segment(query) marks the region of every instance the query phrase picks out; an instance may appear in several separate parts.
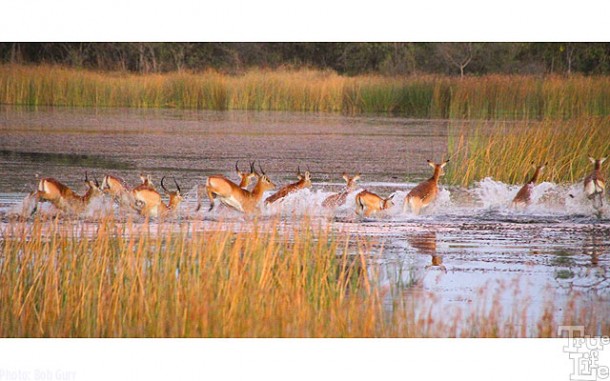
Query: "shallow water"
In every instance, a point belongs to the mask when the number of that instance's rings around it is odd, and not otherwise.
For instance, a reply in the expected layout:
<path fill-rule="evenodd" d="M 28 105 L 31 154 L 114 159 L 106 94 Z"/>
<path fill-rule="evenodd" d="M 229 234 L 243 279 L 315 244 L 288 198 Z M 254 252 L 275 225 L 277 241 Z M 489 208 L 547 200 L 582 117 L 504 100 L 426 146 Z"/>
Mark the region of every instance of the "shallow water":
<path fill-rule="evenodd" d="M 436 202 L 419 217 L 401 209 L 404 197 L 416 183 L 431 174 L 425 159 L 439 160 L 445 158 L 450 130 L 446 121 L 414 120 L 386 117 L 350 117 L 337 115 L 259 112 L 225 112 L 154 110 L 27 109 L 3 107 L 0 113 L 0 212 L 5 222 L 8 215 L 22 211 L 22 199 L 36 186 L 36 175 L 55 177 L 82 192 L 81 181 L 85 170 L 99 178 L 105 173 L 115 174 L 136 185 L 139 172 L 150 173 L 157 181 L 163 176 L 176 177 L 186 195 L 180 209 L 181 221 L 200 221 L 202 228 L 216 224 L 220 220 L 247 227 L 250 222 L 238 213 L 221 206 L 208 213 L 206 201 L 201 212 L 195 213 L 196 189 L 206 175 L 222 173 L 234 179 L 234 164 L 237 159 L 244 170 L 249 160 L 257 160 L 272 180 L 280 186 L 295 180 L 297 166 L 311 169 L 313 186 L 263 210 L 261 219 L 279 217 L 287 224 L 299 225 L 305 215 L 312 219 L 312 224 L 324 224 L 339 232 L 366 238 L 383 265 L 382 284 L 405 284 L 405 294 L 388 293 L 388 306 L 395 297 L 407 297 L 412 293 L 428 293 L 434 297 L 439 316 L 449 308 L 471 309 L 490 295 L 498 296 L 507 315 L 518 313 L 526 316 L 526 333 L 531 334 L 545 307 L 551 303 L 558 318 L 570 298 L 594 311 L 609 304 L 610 284 L 608 276 L 610 237 L 610 209 L 595 210 L 581 194 L 581 184 L 555 184 L 544 182 L 535 187 L 532 205 L 524 209 L 511 209 L 510 202 L 520 187 L 484 178 L 469 189 L 443 187 Z M 348 196 L 346 204 L 334 210 L 324 210 L 320 204 L 329 195 L 343 188 L 342 171 L 363 173 L 358 189 L 367 189 L 384 196 L 394 193 L 395 207 L 373 218 L 361 218 L 354 214 L 355 191 Z M 96 202 L 94 209 L 112 210 L 110 202 Z M 45 206 L 43 212 L 53 213 L 53 207 Z"/>

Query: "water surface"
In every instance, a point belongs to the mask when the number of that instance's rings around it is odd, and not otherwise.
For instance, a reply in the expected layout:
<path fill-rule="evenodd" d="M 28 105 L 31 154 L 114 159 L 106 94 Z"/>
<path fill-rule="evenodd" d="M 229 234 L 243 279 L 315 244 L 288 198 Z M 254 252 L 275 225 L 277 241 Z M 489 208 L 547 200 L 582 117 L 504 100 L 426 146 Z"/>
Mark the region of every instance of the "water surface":
<path fill-rule="evenodd" d="M 178 222 L 201 221 L 202 229 L 221 220 L 247 226 L 251 221 L 223 206 L 207 213 L 207 200 L 202 211 L 195 214 L 196 188 L 208 174 L 224 174 L 235 180 L 233 167 L 238 159 L 243 170 L 251 159 L 261 164 L 270 178 L 280 186 L 295 180 L 297 167 L 311 169 L 313 187 L 289 196 L 283 203 L 263 209 L 261 219 L 279 217 L 286 223 L 299 225 L 304 215 L 354 239 L 366 238 L 383 266 L 382 282 L 395 285 L 398 280 L 406 285 L 403 295 L 389 294 L 388 306 L 395 297 L 407 298 L 414 293 L 434 294 L 439 313 L 449 308 L 473 309 L 486 294 L 499 295 L 506 314 L 524 313 L 527 318 L 527 332 L 532 333 L 545 306 L 551 305 L 559 318 L 566 302 L 572 299 L 590 308 L 591 314 L 609 304 L 610 286 L 608 275 L 610 236 L 610 213 L 606 207 L 598 214 L 583 196 L 581 184 L 556 184 L 543 182 L 535 189 L 532 206 L 522 210 L 511 209 L 508 205 L 520 187 L 484 178 L 468 189 L 442 186 L 437 202 L 418 217 L 402 210 L 402 199 L 415 184 L 431 174 L 425 159 L 441 160 L 446 158 L 451 129 L 449 121 L 302 113 L 189 111 L 161 110 L 39 108 L 35 110 L 3 106 L 0 111 L 0 209 L 3 219 L 20 209 L 22 200 L 36 185 L 36 176 L 55 177 L 80 192 L 85 171 L 100 178 L 106 173 L 118 175 L 131 184 L 137 184 L 139 172 L 150 173 L 157 181 L 163 176 L 173 177 L 179 182 L 185 195 Z M 320 207 L 323 199 L 344 187 L 341 173 L 345 171 L 349 173 L 362 172 L 360 187 L 386 196 L 393 193 L 397 205 L 382 215 L 364 219 L 354 215 L 354 192 L 348 198 L 346 205 L 330 211 Z M 96 206 L 111 208 L 109 201 Z M 44 206 L 43 211 L 52 212 L 52 207 Z"/>

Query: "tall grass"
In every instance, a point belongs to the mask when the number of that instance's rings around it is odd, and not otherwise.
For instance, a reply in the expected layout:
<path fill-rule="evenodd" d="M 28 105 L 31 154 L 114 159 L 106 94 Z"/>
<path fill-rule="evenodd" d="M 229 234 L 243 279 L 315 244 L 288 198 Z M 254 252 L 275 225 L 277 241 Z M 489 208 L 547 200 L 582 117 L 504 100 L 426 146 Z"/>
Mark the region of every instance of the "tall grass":
<path fill-rule="evenodd" d="M 249 231 L 205 230 L 196 225 L 136 225 L 108 220 L 92 225 L 66 220 L 32 221 L 5 224 L 0 245 L 0 337 L 327 337 L 524 336 L 528 320 L 518 307 L 507 319 L 502 318 L 499 298 L 494 296 L 488 304 L 482 294 L 472 310 L 443 314 L 444 319 L 434 320 L 434 297 L 408 292 L 410 286 L 403 283 L 380 284 L 377 255 L 372 253 L 367 242 L 350 243 L 350 237 L 333 235 L 328 228 L 312 228 L 306 220 L 302 226 L 290 227 L 278 223 L 254 224 Z M 579 323 L 608 332 L 607 314 L 574 308 L 565 313 L 564 324 L 577 319 Z M 547 311 L 534 329 L 533 335 L 553 336 L 560 322 Z"/>
<path fill-rule="evenodd" d="M 331 71 L 279 69 L 275 70 L 253 69 L 238 75 L 222 74 L 214 71 L 141 75 L 112 72 L 96 72 L 51 66 L 33 66 L 1 65 L 0 70 L 0 103 L 13 105 L 99 107 L 178 108 L 222 110 L 265 110 L 357 113 L 392 113 L 411 117 L 465 119 L 564 119 L 610 115 L 610 77 L 558 76 L 542 77 L 507 75 L 492 75 L 460 79 L 455 77 L 431 76 L 386 77 L 375 75 L 345 77 Z"/>
<path fill-rule="evenodd" d="M 469 123 L 455 122 L 450 126 L 449 153 L 452 162 L 446 167 L 447 173 L 445 181 L 450 184 L 466 186 L 487 176 L 508 183 L 522 183 L 532 174 L 531 161 L 537 165 L 549 162 L 540 180 L 546 181 L 574 183 L 584 178 L 593 168 L 587 156 L 604 157 L 610 155 L 610 117 L 584 118 L 567 121 L 555 120 L 512 122 L 500 121 L 485 123 Z"/>

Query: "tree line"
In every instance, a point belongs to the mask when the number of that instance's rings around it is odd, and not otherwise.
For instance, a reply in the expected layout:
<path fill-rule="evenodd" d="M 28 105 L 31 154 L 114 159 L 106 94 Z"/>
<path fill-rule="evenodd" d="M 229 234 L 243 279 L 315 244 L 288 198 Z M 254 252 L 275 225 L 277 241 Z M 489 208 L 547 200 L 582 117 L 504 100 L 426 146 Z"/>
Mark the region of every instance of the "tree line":
<path fill-rule="evenodd" d="M 139 43 L 31 43 L 1 42 L 0 47 L 0 61 L 4 63 L 31 64 L 56 64 L 73 67 L 107 71 L 125 71 L 139 73 L 159 73 L 173 71 L 200 71 L 210 68 L 229 73 L 239 73 L 250 68 L 307 67 L 325 70 L 329 69 L 345 75 L 369 74 L 396 75 L 422 74 L 477 75 L 497 73 L 502 74 L 610 74 L 610 43 L 411 43 L 407 42 L 357 43 L 158 43 L 151 42 Z"/>

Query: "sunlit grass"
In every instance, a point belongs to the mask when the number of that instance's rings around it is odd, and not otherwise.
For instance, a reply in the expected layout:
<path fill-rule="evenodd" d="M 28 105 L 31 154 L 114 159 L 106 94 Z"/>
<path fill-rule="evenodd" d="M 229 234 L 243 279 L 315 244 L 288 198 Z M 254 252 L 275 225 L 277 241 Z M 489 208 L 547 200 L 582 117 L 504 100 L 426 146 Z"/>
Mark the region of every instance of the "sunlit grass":
<path fill-rule="evenodd" d="M 241 74 L 229 75 L 210 70 L 198 73 L 182 72 L 142 75 L 117 72 L 98 72 L 50 66 L 33 66 L 1 65 L 0 71 L 0 104 L 45 106 L 167 108 L 178 108 L 224 110 L 261 110 L 358 113 L 391 113 L 410 117 L 464 119 L 521 119 L 540 120 L 549 118 L 560 119 L 608 115 L 610 111 L 610 77 L 600 76 L 587 77 L 576 75 L 569 77 L 551 76 L 545 77 L 507 75 L 493 75 L 463 78 L 427 75 L 392 77 L 375 75 L 343 76 L 334 72 L 309 69 L 251 69 Z"/>
<path fill-rule="evenodd" d="M 525 326 L 534 324 L 532 335 L 554 336 L 557 324 L 578 319 L 579 324 L 609 330 L 603 314 L 597 315 L 574 308 L 562 320 L 544 312 L 541 322 L 529 322 L 519 306 L 513 306 L 513 313 L 502 319 L 500 295 L 486 295 L 483 291 L 472 308 L 448 313 L 434 313 L 435 297 L 430 294 L 410 291 L 418 282 L 392 281 L 388 284 L 380 281 L 379 252 L 367 241 L 331 232 L 328 227 L 316 227 L 305 219 L 302 225 L 290 227 L 279 222 L 253 223 L 246 229 L 228 229 L 220 224 L 215 229 L 205 231 L 196 223 L 150 225 L 106 220 L 95 223 L 65 220 L 11 222 L 3 226 L 0 268 L 0 337 L 384 337 L 473 336 L 477 337 L 526 336 Z"/>
<path fill-rule="evenodd" d="M 450 184 L 466 186 L 487 177 L 492 177 L 496 180 L 508 183 L 523 183 L 527 176 L 531 176 L 531 161 L 537 165 L 549 162 L 540 181 L 572 183 L 582 180 L 593 168 L 587 156 L 604 157 L 610 155 L 610 117 L 601 118 L 581 118 L 567 121 L 555 120 L 512 122 L 468 123 L 455 122 L 450 128 L 449 153 L 452 162 L 446 167 L 447 173 L 444 181 Z"/>

